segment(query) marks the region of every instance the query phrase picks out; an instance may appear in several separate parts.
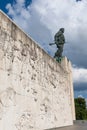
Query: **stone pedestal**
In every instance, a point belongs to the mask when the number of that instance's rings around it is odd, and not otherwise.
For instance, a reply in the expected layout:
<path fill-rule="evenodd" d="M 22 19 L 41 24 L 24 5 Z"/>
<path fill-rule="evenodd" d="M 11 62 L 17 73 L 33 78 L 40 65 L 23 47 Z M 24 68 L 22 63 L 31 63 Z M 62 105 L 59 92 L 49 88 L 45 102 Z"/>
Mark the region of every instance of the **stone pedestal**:
<path fill-rule="evenodd" d="M 73 125 L 74 113 L 73 91 L 72 78 L 71 73 L 71 69 L 69 65 L 70 62 L 68 61 L 66 57 L 65 57 L 61 63 L 62 64 L 58 63 L 52 58 L 42 49 L 37 45 L 37 43 L 28 36 L 2 12 L 0 10 L 0 130 L 41 130 L 58 127 Z"/>

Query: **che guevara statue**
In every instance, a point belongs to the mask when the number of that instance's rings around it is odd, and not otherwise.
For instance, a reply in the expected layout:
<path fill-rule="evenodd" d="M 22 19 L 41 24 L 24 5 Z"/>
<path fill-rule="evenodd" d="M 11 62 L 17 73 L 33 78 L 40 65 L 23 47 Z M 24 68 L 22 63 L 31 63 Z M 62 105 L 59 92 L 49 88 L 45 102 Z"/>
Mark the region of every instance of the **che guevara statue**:
<path fill-rule="evenodd" d="M 55 53 L 54 58 L 58 59 L 62 57 L 62 54 L 65 41 L 64 32 L 64 28 L 60 28 L 58 32 L 55 34 L 54 39 L 54 43 L 50 43 L 49 45 L 53 45 L 56 44 L 57 48 L 58 48 L 56 52 Z"/>

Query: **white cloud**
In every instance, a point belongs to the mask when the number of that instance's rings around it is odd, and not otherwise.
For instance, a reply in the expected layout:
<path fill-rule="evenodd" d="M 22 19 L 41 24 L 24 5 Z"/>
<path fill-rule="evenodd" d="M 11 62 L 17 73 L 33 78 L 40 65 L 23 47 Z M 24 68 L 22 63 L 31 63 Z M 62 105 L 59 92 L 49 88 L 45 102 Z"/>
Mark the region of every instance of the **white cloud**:
<path fill-rule="evenodd" d="M 78 95 L 78 98 L 84 98 L 83 95 Z"/>
<path fill-rule="evenodd" d="M 73 79 L 75 83 L 87 83 L 87 69 L 81 68 L 73 68 Z"/>

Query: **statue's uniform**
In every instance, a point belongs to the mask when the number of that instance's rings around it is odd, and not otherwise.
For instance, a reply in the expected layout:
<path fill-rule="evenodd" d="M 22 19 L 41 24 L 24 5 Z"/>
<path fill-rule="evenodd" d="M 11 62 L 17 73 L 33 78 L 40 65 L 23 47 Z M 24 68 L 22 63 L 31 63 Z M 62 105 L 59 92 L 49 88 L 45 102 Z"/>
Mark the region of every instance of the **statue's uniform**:
<path fill-rule="evenodd" d="M 54 37 L 55 43 L 56 44 L 58 49 L 57 52 L 56 52 L 54 57 L 62 57 L 63 47 L 65 42 L 65 38 L 62 31 L 60 29 L 55 35 Z"/>

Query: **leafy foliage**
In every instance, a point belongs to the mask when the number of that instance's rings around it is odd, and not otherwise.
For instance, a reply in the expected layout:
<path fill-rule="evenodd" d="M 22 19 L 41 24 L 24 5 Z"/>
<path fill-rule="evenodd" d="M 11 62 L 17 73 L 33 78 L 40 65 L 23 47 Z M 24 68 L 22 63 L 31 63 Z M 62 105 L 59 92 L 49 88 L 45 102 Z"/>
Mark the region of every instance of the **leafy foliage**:
<path fill-rule="evenodd" d="M 87 120 L 87 115 L 86 102 L 84 98 L 76 98 L 75 100 L 75 104 L 76 118 L 78 120 Z"/>

